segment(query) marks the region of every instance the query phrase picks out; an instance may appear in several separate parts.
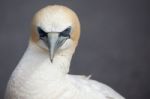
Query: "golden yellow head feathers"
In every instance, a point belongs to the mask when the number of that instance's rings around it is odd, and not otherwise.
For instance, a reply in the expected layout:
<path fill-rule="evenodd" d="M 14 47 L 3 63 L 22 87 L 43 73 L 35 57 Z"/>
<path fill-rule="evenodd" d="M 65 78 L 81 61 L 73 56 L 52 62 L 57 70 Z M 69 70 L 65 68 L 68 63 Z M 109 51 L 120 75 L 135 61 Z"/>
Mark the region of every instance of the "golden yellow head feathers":
<path fill-rule="evenodd" d="M 54 5 L 52 6 L 48 6 L 44 8 L 37 12 L 33 18 L 32 27 L 32 32 L 31 41 L 38 44 L 39 46 L 41 43 L 39 45 L 39 41 L 42 42 L 42 45 L 46 45 L 46 49 L 47 47 L 49 50 L 51 60 L 53 60 L 53 58 L 57 50 L 60 49 L 76 48 L 80 35 L 80 23 L 78 18 L 74 11 L 66 7 L 58 5 Z"/>
<path fill-rule="evenodd" d="M 67 27 L 71 26 L 71 31 L 70 35 L 72 40 L 73 40 L 75 44 L 77 44 L 80 36 L 80 23 L 78 17 L 75 12 L 70 9 L 67 7 L 59 5 L 50 5 L 48 6 L 43 8 L 37 12 L 33 18 L 32 25 L 32 41 L 37 42 L 39 40 L 39 36 L 37 32 L 37 28 L 40 27 L 46 32 L 61 32 L 67 28 Z"/>

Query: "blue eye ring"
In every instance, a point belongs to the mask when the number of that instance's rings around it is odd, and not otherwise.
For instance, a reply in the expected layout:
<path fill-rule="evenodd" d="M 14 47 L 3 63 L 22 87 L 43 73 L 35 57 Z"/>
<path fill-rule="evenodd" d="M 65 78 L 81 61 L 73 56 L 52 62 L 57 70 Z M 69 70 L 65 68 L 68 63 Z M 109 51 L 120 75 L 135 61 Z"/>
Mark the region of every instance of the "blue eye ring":
<path fill-rule="evenodd" d="M 39 27 L 38 26 L 38 30 L 37 28 L 40 38 L 47 37 L 47 33 Z"/>
<path fill-rule="evenodd" d="M 70 25 L 69 27 L 64 30 L 65 31 L 60 32 L 59 37 L 63 36 L 64 37 L 69 37 L 70 39 L 71 27 Z"/>

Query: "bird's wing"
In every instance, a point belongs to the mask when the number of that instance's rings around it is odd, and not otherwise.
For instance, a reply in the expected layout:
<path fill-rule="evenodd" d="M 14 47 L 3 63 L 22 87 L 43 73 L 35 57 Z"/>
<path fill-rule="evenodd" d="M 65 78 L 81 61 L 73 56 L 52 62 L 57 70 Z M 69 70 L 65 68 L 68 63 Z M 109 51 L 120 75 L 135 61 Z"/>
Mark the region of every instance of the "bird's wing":
<path fill-rule="evenodd" d="M 111 88 L 108 86 L 104 84 L 94 80 L 89 79 L 89 77 L 76 75 L 69 75 L 70 80 L 74 85 L 75 86 L 79 89 L 84 90 L 84 89 L 87 90 L 91 90 L 93 92 L 98 93 L 104 95 L 105 99 L 126 99 L 123 97 Z"/>

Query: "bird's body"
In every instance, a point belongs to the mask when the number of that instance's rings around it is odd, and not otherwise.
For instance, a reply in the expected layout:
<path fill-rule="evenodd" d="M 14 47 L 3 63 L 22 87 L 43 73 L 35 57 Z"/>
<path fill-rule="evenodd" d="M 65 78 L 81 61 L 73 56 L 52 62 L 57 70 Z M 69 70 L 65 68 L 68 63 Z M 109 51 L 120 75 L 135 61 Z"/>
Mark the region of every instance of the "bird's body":
<path fill-rule="evenodd" d="M 76 24 L 79 25 L 79 22 L 75 22 L 71 24 L 68 23 L 65 27 L 65 25 L 58 29 L 56 25 L 54 29 L 50 28 L 52 32 L 59 31 L 59 32 L 70 25 L 74 27 L 72 31 L 71 37 L 67 39 L 65 38 L 66 42 L 61 45 L 55 53 L 54 57 L 51 57 L 51 61 L 50 62 L 48 50 L 45 43 L 40 40 L 36 39 L 37 35 L 34 30 L 33 30 L 35 34 L 32 34 L 32 38 L 31 38 L 27 49 L 24 55 L 14 71 L 8 83 L 8 84 L 5 97 L 7 99 L 124 99 L 124 98 L 112 89 L 105 85 L 96 81 L 92 80 L 91 81 L 88 77 L 73 75 L 68 74 L 70 65 L 70 62 L 79 38 L 79 34 L 76 32 L 79 32 L 79 27 L 72 24 Z M 51 6 L 44 9 L 49 9 L 48 10 L 51 9 L 55 10 L 54 8 L 57 8 L 62 14 L 62 9 L 66 9 L 76 19 L 73 20 L 77 21 L 77 19 L 75 15 L 67 8 L 60 6 Z M 50 32 L 49 29 L 48 29 L 44 31 Z M 62 41 L 63 38 L 59 36 Z M 46 25 L 47 24 L 42 24 L 42 26 Z M 51 45 L 47 47 L 52 47 L 52 45 Z M 73 33 L 77 33 L 78 34 L 73 34 Z M 37 26 L 39 27 L 41 24 Z M 47 17 L 49 17 L 48 14 Z M 42 11 L 43 12 L 46 10 Z M 40 15 L 35 15 L 38 16 Z M 48 36 L 49 38 L 49 33 Z M 59 43 L 61 42 L 56 42 Z"/>

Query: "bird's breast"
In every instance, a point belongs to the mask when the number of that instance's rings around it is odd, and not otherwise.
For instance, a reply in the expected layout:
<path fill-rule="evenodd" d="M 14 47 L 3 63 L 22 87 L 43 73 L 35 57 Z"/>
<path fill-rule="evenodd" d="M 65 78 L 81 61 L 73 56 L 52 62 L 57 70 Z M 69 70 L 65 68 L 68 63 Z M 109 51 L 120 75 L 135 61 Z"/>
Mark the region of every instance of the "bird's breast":
<path fill-rule="evenodd" d="M 63 89 L 64 84 L 65 80 L 66 79 L 61 78 L 57 79 L 57 77 L 54 81 L 54 78 L 50 78 L 46 73 L 38 72 L 36 72 L 31 75 L 25 76 L 27 75 L 21 76 L 24 74 L 16 75 L 16 77 L 11 78 L 8 85 L 8 90 L 10 91 L 11 95 L 12 96 L 16 97 L 20 97 L 19 99 L 48 99 L 49 95 L 53 95 L 55 98 L 59 92 L 60 94 Z M 12 99 L 18 99 L 16 98 L 9 98 Z M 46 70 L 45 72 L 47 72 Z"/>

